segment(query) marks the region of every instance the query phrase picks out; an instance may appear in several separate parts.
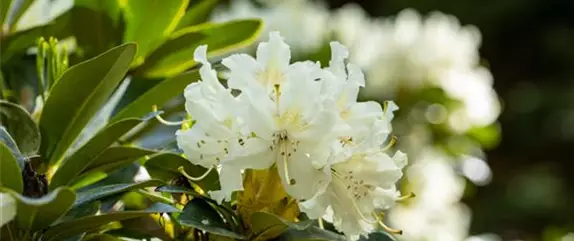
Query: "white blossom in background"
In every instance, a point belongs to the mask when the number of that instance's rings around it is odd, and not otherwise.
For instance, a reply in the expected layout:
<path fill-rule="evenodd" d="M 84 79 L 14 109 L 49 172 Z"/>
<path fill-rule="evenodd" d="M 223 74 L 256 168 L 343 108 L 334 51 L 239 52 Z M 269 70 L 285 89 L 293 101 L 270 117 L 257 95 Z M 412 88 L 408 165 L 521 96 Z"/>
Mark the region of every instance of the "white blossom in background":
<path fill-rule="evenodd" d="M 16 213 L 16 201 L 11 195 L 3 193 L 0 193 L 0 227 L 4 226 L 5 224 L 9 222 L 15 217 Z"/>
<path fill-rule="evenodd" d="M 261 18 L 264 22 L 264 29 L 261 35 L 261 41 L 265 39 L 269 32 L 276 31 L 280 31 L 285 40 L 295 53 L 302 54 L 307 54 L 317 50 L 327 42 L 327 28 L 329 15 L 329 11 L 324 5 L 306 0 L 264 1 L 260 1 L 263 7 L 256 6 L 248 0 L 235 0 L 230 2 L 229 7 L 220 7 L 215 10 L 212 16 L 212 21 L 221 22 L 237 19 L 252 18 Z"/>
<path fill-rule="evenodd" d="M 402 240 L 457 241 L 464 240 L 468 235 L 468 231 L 471 217 L 469 208 L 465 205 L 459 202 L 463 194 L 465 185 L 465 180 L 453 170 L 451 158 L 440 152 L 431 148 L 424 151 L 417 157 L 417 161 L 406 171 L 409 184 L 409 190 L 418 195 L 408 203 L 399 205 L 391 210 L 389 217 L 391 224 L 403 228 L 403 235 L 398 240 Z"/>
<path fill-rule="evenodd" d="M 479 66 L 480 57 L 478 50 L 481 40 L 480 30 L 473 26 L 461 26 L 456 17 L 435 12 L 424 18 L 412 9 L 403 10 L 395 18 L 379 19 L 370 19 L 358 5 L 348 5 L 336 11 L 333 17 L 333 33 L 352 49 L 351 60 L 357 62 L 365 71 L 370 87 L 364 91 L 368 97 L 393 96 L 401 89 L 416 91 L 426 87 L 438 87 L 444 90 L 448 96 L 463 103 L 460 108 L 453 110 L 449 114 L 448 124 L 456 132 L 461 133 L 475 126 L 484 126 L 494 123 L 500 112 L 500 105 L 496 94 L 492 87 L 493 81 L 492 76 L 488 70 Z"/>
<path fill-rule="evenodd" d="M 361 235 L 366 236 L 378 226 L 387 227 L 382 223 L 379 212 L 391 208 L 401 197 L 394 184 L 402 177 L 402 169 L 407 163 L 407 156 L 398 150 L 392 157 L 385 152 L 394 141 L 389 139 L 393 114 L 398 107 L 389 101 L 383 109 L 377 102 L 357 102 L 357 96 L 360 88 L 365 86 L 364 75 L 358 66 L 344 63 L 350 53 L 344 46 L 336 42 L 331 43 L 332 57 L 328 67 L 322 69 L 320 64 L 307 61 L 291 63 L 291 48 L 277 32 L 270 32 L 268 41 L 259 43 L 255 58 L 245 54 L 234 54 L 221 61 L 228 69 L 228 89 L 221 84 L 206 57 L 207 46 L 199 46 L 195 52 L 195 60 L 203 65 L 200 69 L 201 80 L 186 87 L 184 95 L 186 99 L 186 110 L 196 122 L 191 128 L 177 131 L 177 143 L 191 163 L 219 170 L 221 190 L 209 193 L 216 201 L 230 200 L 232 192 L 242 190 L 242 172 L 247 169 L 267 169 L 275 166 L 286 192 L 292 197 L 302 201 L 301 208 L 313 218 L 322 218 L 328 210 L 332 211 L 332 222 L 336 229 L 342 232 L 351 240 L 357 240 Z M 239 90 L 240 94 L 232 94 L 231 89 Z"/>

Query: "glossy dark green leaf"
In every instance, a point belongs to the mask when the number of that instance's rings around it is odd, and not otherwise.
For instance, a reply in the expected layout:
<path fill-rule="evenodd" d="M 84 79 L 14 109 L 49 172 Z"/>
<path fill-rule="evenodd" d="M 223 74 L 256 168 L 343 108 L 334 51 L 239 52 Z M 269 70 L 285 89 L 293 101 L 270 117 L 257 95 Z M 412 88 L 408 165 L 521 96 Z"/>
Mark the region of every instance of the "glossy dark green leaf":
<path fill-rule="evenodd" d="M 145 57 L 163 43 L 175 29 L 178 23 L 183 16 L 190 0 L 173 0 L 169 1 L 159 0 L 126 0 L 121 2 L 121 7 L 126 24 L 126 29 L 124 35 L 124 42 L 135 41 L 138 45 L 138 52 L 135 59 L 134 64 L 137 65 L 143 62 Z"/>
<path fill-rule="evenodd" d="M 82 50 L 82 58 L 92 57 L 113 47 L 122 41 L 122 37 L 123 25 L 121 25 L 120 17 L 121 15 L 119 4 L 117 0 L 100 0 L 96 1 L 90 0 L 75 0 L 74 6 L 70 11 L 71 16 L 69 25 L 76 39 L 78 45 Z M 90 23 L 90 27 L 86 27 L 86 23 Z"/>
<path fill-rule="evenodd" d="M 178 220 L 183 226 L 187 226 L 195 228 L 219 235 L 233 238 L 238 239 L 247 239 L 243 235 L 235 232 L 231 229 L 229 224 L 226 224 L 217 211 L 206 201 L 202 199 L 196 198 L 187 203 L 181 214 L 178 218 Z"/>
<path fill-rule="evenodd" d="M 115 184 L 97 187 L 89 188 L 85 190 L 81 190 L 77 192 L 77 197 L 74 207 L 88 203 L 92 201 L 100 199 L 121 193 L 136 189 L 145 188 L 143 187 L 159 186 L 165 184 L 164 182 L 157 180 L 150 180 L 137 183 L 133 183 Z"/>
<path fill-rule="evenodd" d="M 179 166 L 183 166 L 185 171 L 192 176 L 202 176 L 207 170 L 206 168 L 196 165 L 191 164 L 186 158 L 174 153 L 161 153 L 150 157 L 144 165 L 152 178 L 156 178 L 161 180 L 168 181 L 181 176 L 178 170 Z M 205 178 L 200 181 L 196 182 L 205 192 L 212 190 L 220 190 L 219 177 L 216 171 L 212 171 Z"/>
<path fill-rule="evenodd" d="M 198 71 L 192 71 L 178 76 L 166 79 L 159 83 L 149 90 L 147 91 L 122 109 L 112 118 L 112 121 L 119 120 L 126 118 L 139 117 L 151 111 L 153 105 L 160 107 L 164 106 L 169 101 L 175 97 L 183 94 L 184 89 L 187 85 L 200 79 Z"/>
<path fill-rule="evenodd" d="M 96 215 L 97 212 L 100 211 L 101 203 L 99 202 L 93 202 L 89 203 L 86 203 L 86 204 L 74 207 L 67 212 L 63 217 L 57 220 L 53 225 L 57 225 L 57 224 L 65 222 L 84 217 L 89 216 Z"/>
<path fill-rule="evenodd" d="M 20 152 L 18 147 L 13 139 L 6 129 L 2 126 L 0 126 L 0 143 L 3 143 L 10 151 L 13 154 L 17 161 L 20 168 L 23 168 L 25 164 L 27 158 L 23 156 Z"/>
<path fill-rule="evenodd" d="M 178 186 L 168 185 L 166 186 L 160 186 L 155 189 L 156 192 L 174 193 L 179 194 L 189 194 L 194 196 L 195 197 L 204 197 L 196 191 L 192 189 L 184 187 Z"/>
<path fill-rule="evenodd" d="M 40 128 L 42 135 L 41 151 L 44 157 L 49 157 L 50 163 L 58 162 L 96 112 L 105 102 L 119 83 L 123 79 L 136 52 L 136 44 L 128 43 L 115 48 L 90 60 L 83 62 L 68 69 L 53 87 L 49 97 L 44 106 L 40 120 Z"/>
<path fill-rule="evenodd" d="M 54 189 L 60 186 L 69 184 L 103 152 L 108 147 L 118 140 L 123 135 L 134 127 L 142 122 L 142 120 L 133 118 L 134 119 L 125 119 L 111 124 L 106 128 L 97 133 L 96 135 L 69 157 L 63 160 L 52 178 L 50 185 L 50 189 Z"/>
<path fill-rule="evenodd" d="M 135 74 L 151 78 L 175 76 L 197 64 L 193 59 L 194 52 L 197 47 L 201 45 L 208 45 L 208 57 L 222 55 L 246 46 L 253 42 L 259 34 L 262 24 L 261 20 L 251 19 L 237 20 L 224 23 L 208 23 L 184 28 L 173 33 L 167 41 L 147 57 L 146 62 L 135 70 Z"/>
<path fill-rule="evenodd" d="M 378 232 L 374 232 L 376 233 L 372 233 L 366 238 L 362 236 L 361 237 L 359 240 L 360 241 L 395 241 L 395 239 L 393 237 L 386 233 Z"/>
<path fill-rule="evenodd" d="M 122 228 L 122 233 L 131 234 L 130 237 L 149 238 L 151 237 L 158 238 L 165 241 L 174 240 L 168 236 L 168 232 L 163 224 L 170 222 L 164 218 L 158 219 L 150 216 L 146 216 L 133 219 L 125 220 L 121 222 Z M 119 234 L 118 232 L 114 232 L 114 234 Z"/>
<path fill-rule="evenodd" d="M 28 198 L 10 190 L 8 191 L 17 199 L 17 212 L 15 220 L 20 229 L 24 231 L 33 231 L 45 228 L 49 226 L 54 222 L 61 217 L 70 209 L 76 198 L 75 192 L 68 188 L 59 188 L 40 198 Z"/>
<path fill-rule="evenodd" d="M 116 237 L 112 235 L 106 234 L 92 234 L 87 236 L 82 239 L 84 241 L 124 241 L 123 239 Z"/>
<path fill-rule="evenodd" d="M 134 147 L 120 146 L 115 147 L 109 147 L 94 160 L 88 166 L 83 172 L 82 170 L 82 175 L 93 172 L 108 172 L 128 164 L 144 156 L 153 154 L 155 152 L 151 150 L 138 148 Z"/>
<path fill-rule="evenodd" d="M 177 30 L 181 29 L 185 27 L 192 26 L 202 23 L 208 20 L 212 12 L 215 8 L 219 2 L 219 0 L 202 0 L 198 2 L 196 1 L 192 2 L 193 5 L 188 9 L 183 17 L 179 22 L 178 27 L 177 25 Z"/>
<path fill-rule="evenodd" d="M 179 212 L 179 210 L 172 206 L 160 203 L 157 203 L 145 210 L 133 211 L 125 211 L 105 213 L 97 216 L 89 216 L 58 224 L 47 229 L 42 238 L 47 241 L 56 241 L 82 233 L 107 224 L 111 222 L 125 220 L 149 215 L 155 213 L 170 213 Z"/>
<path fill-rule="evenodd" d="M 22 172 L 15 157 L 7 146 L 0 142 L 0 187 L 3 187 L 11 189 L 19 193 L 21 193 L 23 189 L 23 185 Z"/>
<path fill-rule="evenodd" d="M 318 240 L 331 241 L 343 241 L 348 240 L 343 236 L 338 234 L 330 231 L 321 229 L 315 226 L 311 226 L 308 228 L 303 230 L 293 229 L 289 229 L 283 233 L 277 238 L 274 240 L 283 241 L 306 241 L 315 240 L 320 241 Z"/>
<path fill-rule="evenodd" d="M 37 153 L 40 145 L 40 133 L 37 126 L 27 111 L 20 106 L 0 99 L 0 125 L 5 126 L 7 130 L 15 141 L 21 153 L 26 156 L 29 156 Z"/>
<path fill-rule="evenodd" d="M 267 240 L 278 236 L 289 229 L 304 230 L 310 227 L 313 221 L 314 220 L 310 220 L 297 223 L 290 222 L 280 217 L 270 213 L 264 212 L 256 212 L 252 214 L 250 219 L 251 223 L 250 225 L 253 233 L 255 234 L 252 240 Z"/>

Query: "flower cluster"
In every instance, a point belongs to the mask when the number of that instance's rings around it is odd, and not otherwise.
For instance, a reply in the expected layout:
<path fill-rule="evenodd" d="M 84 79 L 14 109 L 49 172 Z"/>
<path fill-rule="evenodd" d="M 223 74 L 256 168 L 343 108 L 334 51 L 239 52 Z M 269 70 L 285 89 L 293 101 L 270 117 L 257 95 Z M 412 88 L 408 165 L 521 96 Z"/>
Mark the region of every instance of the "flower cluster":
<path fill-rule="evenodd" d="M 372 88 L 367 89 L 366 95 L 379 95 L 392 96 L 397 94 L 400 90 L 415 91 L 428 87 L 439 87 L 451 98 L 461 102 L 460 107 L 449 113 L 448 125 L 456 132 L 463 132 L 474 126 L 486 126 L 492 124 L 501 112 L 496 93 L 492 88 L 493 79 L 488 69 L 479 66 L 480 57 L 478 50 L 481 40 L 480 30 L 473 26 L 461 26 L 457 19 L 453 16 L 435 12 L 424 18 L 412 9 L 403 10 L 394 18 L 370 20 L 359 6 L 349 5 L 338 10 L 334 17 L 333 22 L 342 24 L 335 24 L 333 30 L 336 36 L 353 50 L 352 60 L 357 62 L 365 71 Z"/>
<path fill-rule="evenodd" d="M 229 69 L 227 87 L 221 84 L 206 57 L 206 46 L 199 46 L 195 53 L 195 60 L 201 63 L 201 81 L 191 84 L 185 89 L 186 109 L 196 122 L 190 129 L 176 132 L 178 145 L 191 162 L 209 168 L 217 167 L 220 172 L 221 190 L 209 192 L 217 201 L 230 200 L 233 192 L 242 190 L 242 172 L 247 169 L 261 170 L 276 167 L 287 194 L 299 201 L 300 209 L 313 219 L 324 218 L 331 221 L 335 227 L 353 241 L 373 231 L 379 225 L 383 225 L 377 212 L 392 207 L 401 197 L 394 184 L 402 177 L 402 169 L 407 163 L 406 155 L 398 150 L 392 157 L 385 153 L 395 140 L 389 137 L 393 112 L 399 108 L 391 102 L 387 102 L 384 109 L 376 102 L 357 102 L 358 90 L 365 85 L 364 75 L 358 66 L 346 63 L 349 53 L 344 46 L 336 42 L 331 43 L 331 59 L 328 67 L 322 68 L 320 64 L 309 61 L 290 63 L 291 54 L 290 49 L 278 32 L 270 32 L 268 41 L 259 44 L 255 58 L 245 54 L 236 54 L 223 59 L 222 64 Z"/>

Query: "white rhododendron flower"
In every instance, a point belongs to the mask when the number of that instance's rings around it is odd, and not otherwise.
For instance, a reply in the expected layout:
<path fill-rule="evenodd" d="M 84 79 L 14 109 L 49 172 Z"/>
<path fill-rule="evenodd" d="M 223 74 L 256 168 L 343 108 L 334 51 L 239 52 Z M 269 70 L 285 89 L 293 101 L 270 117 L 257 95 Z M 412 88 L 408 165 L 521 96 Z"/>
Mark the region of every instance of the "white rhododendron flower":
<path fill-rule="evenodd" d="M 206 57 L 206 46 L 199 46 L 194 59 L 203 65 L 200 70 L 201 81 L 191 84 L 185 89 L 186 109 L 196 123 L 189 129 L 176 132 L 178 145 L 191 162 L 209 168 L 216 168 L 220 173 L 221 190 L 210 193 L 213 198 L 219 201 L 231 199 L 232 192 L 242 190 L 242 172 L 247 169 L 268 169 L 275 166 L 287 194 L 300 201 L 302 210 L 314 218 L 321 218 L 328 210 L 332 210 L 332 221 L 335 227 L 353 241 L 373 231 L 377 225 L 383 225 L 377 212 L 392 207 L 400 197 L 394 183 L 403 176 L 401 170 L 406 164 L 406 155 L 399 151 L 392 157 L 384 153 L 395 140 L 389 138 L 393 113 L 398 107 L 389 101 L 384 109 L 376 102 L 357 102 L 359 88 L 365 86 L 364 75 L 358 66 L 344 63 L 350 53 L 342 44 L 331 42 L 332 57 L 328 68 L 321 68 L 320 64 L 307 61 L 291 63 L 291 49 L 277 32 L 270 32 L 268 41 L 259 44 L 255 58 L 245 54 L 232 55 L 222 60 L 222 64 L 229 69 L 227 88 L 220 84 Z"/>
<path fill-rule="evenodd" d="M 403 10 L 395 18 L 371 19 L 359 6 L 351 4 L 338 9 L 332 18 L 334 35 L 350 48 L 352 53 L 350 59 L 364 69 L 370 88 L 365 90 L 365 94 L 371 97 L 396 95 L 400 90 L 417 91 L 427 87 L 437 87 L 445 91 L 448 97 L 461 102 L 461 107 L 450 112 L 448 123 L 452 130 L 461 133 L 475 126 L 486 126 L 492 124 L 500 113 L 500 103 L 492 86 L 493 82 L 490 72 L 479 65 L 480 58 L 478 50 L 481 40 L 480 30 L 473 26 L 461 26 L 458 20 L 453 16 L 435 12 L 424 18 L 412 9 Z"/>
<path fill-rule="evenodd" d="M 2 193 L 0 193 L 0 227 L 4 226 L 5 224 L 9 222 L 15 217 L 16 213 L 16 201 L 13 197 L 8 194 Z"/>
<path fill-rule="evenodd" d="M 465 184 L 465 179 L 457 174 L 450 163 L 452 159 L 440 151 L 428 147 L 417 156 L 417 160 L 406 172 L 409 183 L 409 188 L 418 195 L 414 200 L 406 205 L 399 205 L 391 210 L 389 214 L 389 219 L 392 224 L 403 227 L 403 240 L 413 240 L 448 241 L 463 240 L 467 236 L 470 223 L 470 209 L 464 204 L 459 202 L 463 195 Z"/>

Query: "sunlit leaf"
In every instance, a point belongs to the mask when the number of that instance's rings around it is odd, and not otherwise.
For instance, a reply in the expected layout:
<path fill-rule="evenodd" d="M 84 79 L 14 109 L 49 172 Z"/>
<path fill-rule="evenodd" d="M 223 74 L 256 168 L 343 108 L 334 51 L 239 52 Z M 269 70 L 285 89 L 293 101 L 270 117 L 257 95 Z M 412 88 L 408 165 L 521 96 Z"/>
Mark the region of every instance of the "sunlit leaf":
<path fill-rule="evenodd" d="M 50 160 L 50 163 L 56 163 L 62 158 L 65 152 L 72 144 L 85 126 L 105 102 L 122 79 L 127 71 L 136 51 L 136 44 L 128 43 L 115 48 L 99 56 L 74 66 L 67 70 L 52 89 L 49 97 L 43 109 L 40 119 L 40 128 L 42 135 L 41 153 Z"/>
<path fill-rule="evenodd" d="M 136 117 L 141 116 L 151 111 L 153 105 L 160 107 L 164 106 L 169 101 L 175 97 L 183 94 L 184 88 L 189 84 L 200 79 L 198 71 L 192 71 L 175 77 L 165 79 L 143 94 L 119 111 L 112 119 L 112 121 L 120 120 L 126 118 Z"/>
<path fill-rule="evenodd" d="M 85 190 L 81 190 L 77 192 L 77 197 L 74 207 L 88 203 L 92 201 L 100 199 L 120 193 L 126 192 L 131 190 L 138 189 L 146 187 L 157 186 L 165 184 L 164 182 L 157 180 L 142 181 L 144 182 L 135 183 L 113 184 L 99 187 L 89 188 Z"/>
<path fill-rule="evenodd" d="M 133 211 L 110 212 L 95 216 L 89 216 L 58 224 L 48 229 L 43 235 L 43 239 L 47 241 L 56 241 L 82 233 L 107 224 L 116 221 L 126 220 L 129 219 L 146 216 L 155 213 L 167 213 L 180 212 L 177 208 L 161 203 L 157 203 L 145 210 Z"/>
<path fill-rule="evenodd" d="M 212 12 L 215 8 L 219 2 L 219 0 L 202 0 L 198 2 L 196 1 L 192 2 L 193 5 L 188 9 L 183 17 L 179 22 L 177 29 L 178 30 L 188 26 L 193 26 L 204 22 L 208 20 Z"/>
<path fill-rule="evenodd" d="M 151 78 L 176 76 L 181 73 L 197 64 L 193 59 L 193 55 L 196 48 L 201 45 L 208 45 L 208 56 L 212 57 L 222 55 L 246 46 L 255 40 L 261 30 L 262 24 L 261 20 L 251 19 L 237 20 L 224 23 L 208 23 L 184 28 L 173 33 L 168 40 L 155 51 L 149 55 L 144 64 L 139 67 L 135 70 L 135 74 Z"/>
<path fill-rule="evenodd" d="M 126 24 L 124 36 L 124 42 L 135 41 L 138 45 L 138 52 L 135 58 L 134 65 L 142 63 L 147 55 L 161 45 L 175 29 L 181 18 L 182 18 L 189 3 L 189 0 L 173 0 L 169 1 L 161 0 L 120 0 L 120 4 Z"/>
<path fill-rule="evenodd" d="M 78 150 L 69 157 L 63 160 L 52 178 L 50 185 L 50 189 L 53 189 L 63 185 L 67 185 L 95 160 L 106 148 L 115 142 L 124 134 L 137 125 L 142 122 L 142 120 L 133 118 L 135 119 L 127 119 L 110 124 L 108 127 L 98 133 L 90 140 Z"/>

